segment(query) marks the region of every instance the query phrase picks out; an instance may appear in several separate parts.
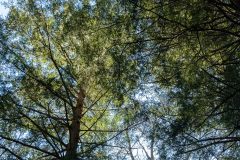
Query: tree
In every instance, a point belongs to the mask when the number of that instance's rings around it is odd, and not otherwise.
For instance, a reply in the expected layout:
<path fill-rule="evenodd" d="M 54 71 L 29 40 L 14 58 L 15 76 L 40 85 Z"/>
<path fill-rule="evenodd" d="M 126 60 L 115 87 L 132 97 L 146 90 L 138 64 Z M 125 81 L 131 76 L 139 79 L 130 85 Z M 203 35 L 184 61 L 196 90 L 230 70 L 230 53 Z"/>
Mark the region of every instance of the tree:
<path fill-rule="evenodd" d="M 5 158 L 30 159 L 96 159 L 107 159 L 108 155 L 102 146 L 112 147 L 110 141 L 126 130 L 132 128 L 133 122 L 127 126 L 121 124 L 121 116 L 113 112 L 117 109 L 121 109 L 122 102 L 128 100 L 128 91 L 133 89 L 137 76 L 132 70 L 136 70 L 136 62 L 129 58 L 133 50 L 124 43 L 132 38 L 129 33 L 133 31 L 130 23 L 126 26 L 128 15 L 123 11 L 119 11 L 118 15 L 114 14 L 121 8 L 117 1 L 110 2 L 102 0 L 97 2 L 81 1 L 52 1 L 31 0 L 27 1 L 20 1 L 12 6 L 6 22 L 2 25 L 7 28 L 4 33 L 7 37 L 5 50 L 2 55 L 7 63 L 14 69 L 9 73 L 14 79 L 11 89 L 1 93 L 1 128 L 0 136 L 1 140 L 1 148 L 6 154 Z M 108 6 L 110 10 L 105 10 L 104 6 Z M 14 71 L 19 76 L 14 76 Z"/>
<path fill-rule="evenodd" d="M 237 1 L 223 1 L 219 0 L 213 1 L 189 1 L 142 1 L 137 4 L 137 8 L 142 14 L 142 19 L 148 19 L 147 23 L 149 27 L 143 27 L 142 31 L 148 35 L 143 41 L 151 47 L 146 48 L 152 51 L 152 72 L 155 77 L 154 81 L 159 83 L 162 87 L 169 91 L 169 97 L 172 102 L 172 111 L 178 111 L 174 119 L 170 118 L 171 123 L 170 137 L 169 141 L 173 139 L 171 146 L 176 149 L 177 153 L 189 153 L 192 158 L 199 156 L 199 154 L 194 154 L 193 151 L 198 151 L 204 156 L 229 157 L 227 156 L 238 157 L 237 151 L 239 138 L 239 112 L 239 22 L 239 6 Z"/>

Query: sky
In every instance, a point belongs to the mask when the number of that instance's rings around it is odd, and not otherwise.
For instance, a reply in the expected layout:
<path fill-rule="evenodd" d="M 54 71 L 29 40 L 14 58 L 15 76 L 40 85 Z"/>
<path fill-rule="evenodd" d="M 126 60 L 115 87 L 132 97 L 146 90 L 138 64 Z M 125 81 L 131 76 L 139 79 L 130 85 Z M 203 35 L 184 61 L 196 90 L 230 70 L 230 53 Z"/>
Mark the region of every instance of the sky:
<path fill-rule="evenodd" d="M 5 8 L 2 4 L 3 2 L 7 2 L 9 0 L 0 0 L 0 16 L 5 17 L 7 14 L 9 10 L 10 9 Z"/>

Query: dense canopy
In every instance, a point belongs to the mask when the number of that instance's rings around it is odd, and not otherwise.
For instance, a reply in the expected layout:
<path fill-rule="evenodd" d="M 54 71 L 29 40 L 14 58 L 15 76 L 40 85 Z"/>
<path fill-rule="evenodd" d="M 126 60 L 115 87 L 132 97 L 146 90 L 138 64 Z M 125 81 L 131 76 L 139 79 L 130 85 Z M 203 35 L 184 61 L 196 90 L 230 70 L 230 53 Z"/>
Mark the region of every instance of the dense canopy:
<path fill-rule="evenodd" d="M 200 159 L 238 159 L 240 155 L 240 26 L 240 1 L 236 0 L 18 0 L 5 4 L 9 11 L 8 15 L 0 20 L 0 159 L 59 160 L 111 160 Z"/>

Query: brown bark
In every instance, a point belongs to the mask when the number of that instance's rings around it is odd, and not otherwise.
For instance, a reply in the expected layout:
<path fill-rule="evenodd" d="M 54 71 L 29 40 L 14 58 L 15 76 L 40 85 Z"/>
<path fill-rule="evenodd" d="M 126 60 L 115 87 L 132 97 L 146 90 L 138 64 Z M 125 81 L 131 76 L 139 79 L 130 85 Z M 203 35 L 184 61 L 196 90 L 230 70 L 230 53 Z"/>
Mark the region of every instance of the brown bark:
<path fill-rule="evenodd" d="M 80 128 L 80 121 L 82 117 L 83 108 L 83 104 L 85 96 L 85 91 L 82 89 L 81 88 L 77 96 L 77 102 L 76 106 L 72 109 L 73 111 L 73 113 L 72 122 L 69 129 L 69 136 L 70 134 L 69 142 L 68 144 L 65 158 L 72 160 L 77 159 L 77 150 L 78 144 L 80 137 L 79 138 Z"/>

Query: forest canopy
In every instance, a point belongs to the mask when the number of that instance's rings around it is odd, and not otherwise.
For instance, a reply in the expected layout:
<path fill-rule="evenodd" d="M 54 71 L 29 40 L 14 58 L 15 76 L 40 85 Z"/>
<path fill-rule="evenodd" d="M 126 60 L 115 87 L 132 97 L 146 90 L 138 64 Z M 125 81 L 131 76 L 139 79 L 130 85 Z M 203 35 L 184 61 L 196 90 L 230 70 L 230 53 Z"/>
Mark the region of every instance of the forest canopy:
<path fill-rule="evenodd" d="M 41 160 L 112 160 L 203 159 L 238 159 L 240 155 L 240 23 L 240 1 L 236 0 L 50 0 L 18 0 L 4 4 L 9 10 L 8 16 L 0 19 L 0 159 Z"/>

